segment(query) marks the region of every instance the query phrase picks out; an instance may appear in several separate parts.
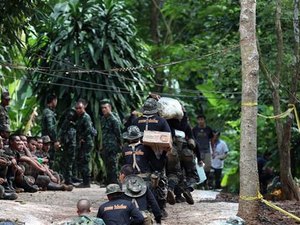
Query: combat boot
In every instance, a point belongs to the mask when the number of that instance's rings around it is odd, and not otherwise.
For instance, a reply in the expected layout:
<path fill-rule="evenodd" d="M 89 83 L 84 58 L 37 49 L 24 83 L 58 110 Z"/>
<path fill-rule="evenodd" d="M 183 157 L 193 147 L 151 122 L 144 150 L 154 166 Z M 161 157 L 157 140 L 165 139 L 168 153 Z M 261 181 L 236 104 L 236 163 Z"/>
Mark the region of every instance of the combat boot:
<path fill-rule="evenodd" d="M 62 184 L 62 190 L 65 191 L 72 191 L 73 189 L 73 185 L 70 185 Z"/>
<path fill-rule="evenodd" d="M 174 191 L 173 190 L 169 188 L 167 192 L 167 201 L 170 205 L 174 205 L 176 203 Z"/>
<path fill-rule="evenodd" d="M 83 180 L 76 177 L 72 177 L 71 179 L 72 183 L 81 183 Z"/>
<path fill-rule="evenodd" d="M 184 198 L 185 198 L 187 203 L 193 205 L 194 203 L 194 201 L 190 191 L 189 190 L 185 190 L 183 193 Z"/>
<path fill-rule="evenodd" d="M 79 183 L 81 184 L 74 186 L 77 188 L 90 188 L 91 187 L 90 183 Z"/>
<path fill-rule="evenodd" d="M 0 185 L 0 199 L 9 200 L 15 200 L 19 197 L 18 196 L 17 194 L 13 192 L 14 193 L 7 193 L 6 194 L 5 189 L 4 187 Z"/>

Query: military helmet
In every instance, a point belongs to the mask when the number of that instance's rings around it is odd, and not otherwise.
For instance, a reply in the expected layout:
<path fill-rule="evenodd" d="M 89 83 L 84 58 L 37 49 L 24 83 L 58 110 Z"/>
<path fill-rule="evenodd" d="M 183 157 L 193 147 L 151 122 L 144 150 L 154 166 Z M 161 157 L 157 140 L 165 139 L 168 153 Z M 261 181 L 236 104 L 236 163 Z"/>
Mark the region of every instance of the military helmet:
<path fill-rule="evenodd" d="M 116 193 L 123 193 L 123 192 L 118 184 L 109 184 L 108 186 L 107 184 L 106 190 L 106 194 L 108 195 Z"/>
<path fill-rule="evenodd" d="M 141 177 L 134 175 L 128 175 L 130 176 L 126 176 L 125 181 L 123 185 L 123 189 L 125 193 L 125 195 L 135 198 L 143 196 L 146 192 L 147 191 L 147 187 L 146 183 Z"/>
<path fill-rule="evenodd" d="M 129 126 L 127 129 L 127 131 L 123 133 L 123 138 L 127 140 L 134 140 L 139 138 L 143 136 L 143 134 L 137 126 L 131 125 L 133 126 Z"/>
<path fill-rule="evenodd" d="M 46 136 L 42 136 L 42 138 L 43 144 L 50 143 L 52 142 L 49 136 L 47 134 Z"/>
<path fill-rule="evenodd" d="M 142 108 L 143 115 L 144 114 L 149 115 L 154 114 L 158 112 L 158 104 L 157 100 L 156 100 L 152 98 L 148 98 L 145 102 Z"/>
<path fill-rule="evenodd" d="M 111 101 L 109 99 L 105 98 L 104 100 L 103 98 L 100 102 L 101 105 L 108 104 L 112 105 L 111 104 Z"/>

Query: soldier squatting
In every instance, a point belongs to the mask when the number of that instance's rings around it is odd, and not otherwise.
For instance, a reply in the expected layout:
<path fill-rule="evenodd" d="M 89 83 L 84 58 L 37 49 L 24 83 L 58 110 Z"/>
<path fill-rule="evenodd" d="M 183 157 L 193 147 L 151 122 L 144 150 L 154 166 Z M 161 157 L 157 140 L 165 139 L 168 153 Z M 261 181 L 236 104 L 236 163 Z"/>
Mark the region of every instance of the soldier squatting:
<path fill-rule="evenodd" d="M 143 105 L 142 113 L 139 117 L 134 111 L 125 124 L 125 131 L 122 135 L 120 118 L 112 111 L 111 103 L 107 100 L 100 101 L 102 113 L 101 121 L 102 149 L 101 153 L 107 172 L 105 182 L 108 201 L 100 206 L 97 217 L 90 216 L 90 202 L 86 199 L 80 199 L 77 205 L 78 217 L 66 224 L 146 224 L 161 223 L 161 219 L 167 218 L 166 203 L 173 204 L 184 202 L 195 204 L 191 193 L 199 180 L 195 163 L 206 164 L 205 170 L 208 178 L 212 166 L 216 165 L 216 188 L 220 188 L 220 179 L 224 160 L 228 151 L 226 143 L 222 141 L 222 147 L 218 146 L 219 140 L 219 132 L 214 132 L 205 123 L 205 119 L 203 115 L 198 116 L 198 124 L 193 130 L 188 121 L 187 113 L 182 106 L 183 115 L 181 119 L 174 118 L 166 119 L 160 116 L 158 112 L 158 101 L 160 96 L 150 95 Z M 58 128 L 55 110 L 58 98 L 54 95 L 47 96 L 46 103 L 42 116 L 40 137 L 28 137 L 20 133 L 11 132 L 7 108 L 10 98 L 8 91 L 3 90 L 1 95 L 0 120 L 0 199 L 13 200 L 17 199 L 19 191 L 33 192 L 49 190 L 55 190 L 72 191 L 73 187 L 82 188 L 89 188 L 91 184 L 91 172 L 89 166 L 95 138 L 97 132 L 93 125 L 91 118 L 86 111 L 88 103 L 82 98 L 77 101 L 74 108 L 67 110 Z M 170 133 L 173 141 L 169 149 L 155 149 L 143 144 L 143 135 L 144 131 L 157 131 Z M 121 152 L 124 164 L 121 169 L 117 168 L 118 156 Z M 212 185 L 209 180 L 204 185 L 208 188 Z"/>

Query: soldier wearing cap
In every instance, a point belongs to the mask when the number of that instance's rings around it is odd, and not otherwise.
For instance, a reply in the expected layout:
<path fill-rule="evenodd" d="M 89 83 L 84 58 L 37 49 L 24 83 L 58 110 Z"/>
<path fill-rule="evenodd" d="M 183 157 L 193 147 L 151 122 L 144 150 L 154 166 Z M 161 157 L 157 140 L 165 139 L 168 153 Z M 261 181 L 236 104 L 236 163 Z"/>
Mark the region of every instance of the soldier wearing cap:
<path fill-rule="evenodd" d="M 167 183 L 167 179 L 165 175 L 165 168 L 167 160 L 166 151 L 162 151 L 160 155 L 159 153 L 154 154 L 154 151 L 150 151 L 152 155 L 153 153 L 153 157 L 149 157 L 149 160 L 151 172 L 156 179 L 158 179 L 157 186 L 153 187 L 155 196 L 160 207 L 162 211 L 164 219 L 167 216 L 167 212 L 165 211 L 166 201 Z M 145 102 L 142 111 L 143 115 L 134 120 L 133 125 L 136 125 L 142 133 L 146 130 L 168 132 L 172 132 L 166 120 L 158 115 L 158 103 L 156 99 L 152 98 L 148 98 Z"/>
<path fill-rule="evenodd" d="M 100 206 L 97 215 L 97 217 L 103 219 L 106 225 L 113 225 L 117 224 L 128 225 L 133 224 L 137 225 L 139 224 L 143 224 L 144 220 L 144 218 L 142 214 L 133 203 L 127 200 L 122 199 L 124 192 L 123 192 L 118 184 L 109 184 L 106 188 L 106 193 L 109 201 L 105 203 Z"/>
<path fill-rule="evenodd" d="M 90 186 L 91 171 L 90 170 L 89 165 L 91 157 L 91 152 L 94 146 L 94 130 L 91 119 L 88 113 L 86 113 L 87 102 L 83 99 L 79 99 L 75 106 L 77 116 L 76 129 L 76 140 L 77 144 L 76 155 L 76 159 L 78 163 L 78 170 L 81 171 L 83 182 L 75 187 L 82 188 L 89 188 Z"/>
<path fill-rule="evenodd" d="M 102 138 L 103 154 L 103 158 L 105 163 L 105 167 L 107 172 L 106 184 L 113 183 L 117 183 L 117 154 L 121 152 L 122 139 L 121 136 L 121 124 L 119 120 L 116 116 L 112 111 L 112 108 L 109 100 L 105 99 L 101 101 L 101 108 L 103 115 L 101 118 Z"/>
<path fill-rule="evenodd" d="M 52 94 L 50 94 L 49 96 L 48 94 L 46 101 L 47 105 L 45 109 L 43 111 L 41 128 L 42 126 L 42 135 L 44 136 L 48 135 L 53 143 L 54 143 L 54 148 L 50 148 L 49 153 L 50 157 L 50 161 L 49 163 L 50 167 L 52 167 L 55 159 L 55 150 L 57 150 L 58 149 L 60 145 L 58 141 L 57 132 L 57 123 L 55 109 L 57 105 L 57 99 L 56 95 Z"/>
<path fill-rule="evenodd" d="M 123 153 L 125 160 L 125 164 L 130 164 L 133 168 L 135 173 L 148 179 L 151 171 L 150 169 L 149 158 L 152 152 L 152 154 L 153 154 L 152 150 L 148 147 L 143 145 L 141 141 L 141 136 L 142 138 L 143 134 L 137 126 L 132 125 L 128 127 L 126 132 L 124 133 L 123 134 L 123 139 L 128 141 L 130 143 L 129 144 L 123 147 Z"/>
<path fill-rule="evenodd" d="M 1 96 L 0 113 L 0 127 L 8 127 L 6 128 L 10 129 L 10 121 L 8 113 L 8 109 L 7 108 L 10 102 L 10 96 L 8 90 L 4 89 L 3 88 Z"/>
<path fill-rule="evenodd" d="M 144 215 L 144 225 L 148 225 L 153 224 L 152 218 L 152 214 L 147 210 L 150 209 L 153 213 L 156 221 L 159 225 L 161 222 L 161 218 L 162 216 L 161 211 L 155 198 L 152 192 L 147 186 L 146 182 L 142 178 L 138 176 L 133 174 L 133 169 L 131 165 L 127 164 L 122 167 L 120 172 L 119 179 L 122 185 L 122 190 L 124 191 L 125 199 L 131 200 Z"/>

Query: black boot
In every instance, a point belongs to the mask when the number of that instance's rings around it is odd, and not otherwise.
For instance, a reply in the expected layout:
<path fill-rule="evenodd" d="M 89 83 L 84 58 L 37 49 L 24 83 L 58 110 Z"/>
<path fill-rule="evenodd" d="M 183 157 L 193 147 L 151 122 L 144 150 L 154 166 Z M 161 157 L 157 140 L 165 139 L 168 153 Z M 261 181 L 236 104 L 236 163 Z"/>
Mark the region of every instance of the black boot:
<path fill-rule="evenodd" d="M 23 180 L 22 180 L 21 184 L 18 185 L 26 191 L 24 192 L 28 192 L 33 193 L 38 191 L 39 190 L 38 186 L 33 184 L 31 180 L 26 176 L 23 176 Z"/>
<path fill-rule="evenodd" d="M 18 197 L 19 196 L 15 193 L 14 192 L 10 193 L 5 192 L 5 188 L 4 187 L 0 185 L 0 199 L 9 200 L 16 200 Z"/>

